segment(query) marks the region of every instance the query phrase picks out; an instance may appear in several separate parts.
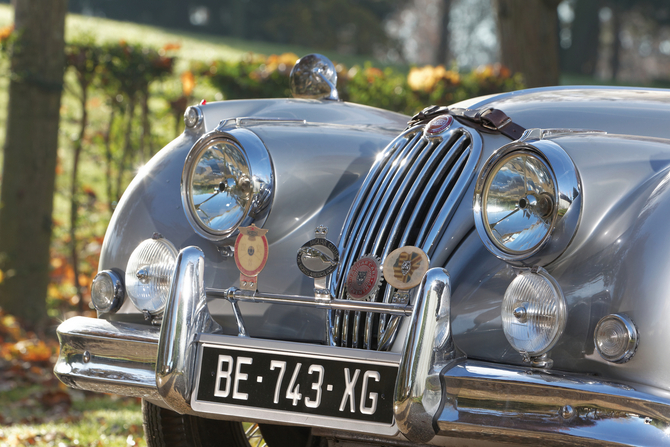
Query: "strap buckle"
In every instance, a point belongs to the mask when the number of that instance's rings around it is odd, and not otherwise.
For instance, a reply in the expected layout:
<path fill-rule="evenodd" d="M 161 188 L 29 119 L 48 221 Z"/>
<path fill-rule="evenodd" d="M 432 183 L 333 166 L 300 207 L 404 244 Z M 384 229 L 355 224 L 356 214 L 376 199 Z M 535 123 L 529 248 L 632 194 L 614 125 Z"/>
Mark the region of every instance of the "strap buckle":
<path fill-rule="evenodd" d="M 478 113 L 479 117 L 479 123 L 484 127 L 491 130 L 497 131 L 504 127 L 512 121 L 505 113 L 498 109 L 490 108 L 480 113 Z"/>

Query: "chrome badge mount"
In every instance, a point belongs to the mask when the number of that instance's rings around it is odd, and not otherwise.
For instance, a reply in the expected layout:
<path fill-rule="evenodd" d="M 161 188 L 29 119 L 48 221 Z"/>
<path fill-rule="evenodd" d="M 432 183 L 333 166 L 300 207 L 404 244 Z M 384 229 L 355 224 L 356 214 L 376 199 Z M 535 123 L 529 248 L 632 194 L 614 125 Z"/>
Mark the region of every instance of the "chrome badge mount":
<path fill-rule="evenodd" d="M 314 279 L 314 286 L 316 298 L 321 297 L 329 298 L 331 293 L 327 290 L 326 277 L 336 269 L 339 262 L 339 252 L 335 244 L 330 241 L 326 238 L 328 231 L 327 227 L 321 225 L 315 229 L 315 238 L 304 244 L 298 251 L 296 260 L 298 266 L 302 273 Z"/>

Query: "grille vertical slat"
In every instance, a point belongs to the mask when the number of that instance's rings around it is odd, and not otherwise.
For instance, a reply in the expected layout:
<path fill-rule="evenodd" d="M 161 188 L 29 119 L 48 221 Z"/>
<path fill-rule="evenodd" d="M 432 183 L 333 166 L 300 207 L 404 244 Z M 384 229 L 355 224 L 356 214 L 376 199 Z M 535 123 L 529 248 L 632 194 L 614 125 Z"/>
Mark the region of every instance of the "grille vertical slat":
<path fill-rule="evenodd" d="M 417 133 L 411 141 L 403 146 L 396 158 L 389 157 L 370 189 L 370 193 L 374 198 L 362 202 L 361 210 L 356 219 L 352 221 L 352 229 L 350 233 L 343 234 L 343 238 L 350 236 L 354 238 L 353 244 L 349 244 L 340 257 L 340 266 L 349 265 L 361 255 L 358 251 L 370 219 L 369 209 L 377 209 L 380 201 L 384 196 L 386 191 L 392 189 L 396 171 L 404 166 L 402 161 L 419 152 L 417 148 L 421 143 L 421 133 Z M 342 323 L 342 339 L 341 343 L 344 347 L 349 345 L 349 336 L 351 332 L 352 347 L 358 347 L 358 342 L 360 314 L 354 316 L 351 331 L 349 327 L 350 314 L 346 313 Z M 346 269 L 334 272 L 338 279 L 339 289 L 336 296 L 341 299 L 345 298 L 344 282 L 346 281 Z"/>
<path fill-rule="evenodd" d="M 332 276 L 331 293 L 338 298 L 346 298 L 345 282 L 347 273 L 354 261 L 367 254 L 378 256 L 384 261 L 389 252 L 400 246 L 413 245 L 432 250 L 437 238 L 441 236 L 474 173 L 481 149 L 481 143 L 477 134 L 473 136 L 462 126 L 455 124 L 453 129 L 443 137 L 425 137 L 422 125 L 407 130 L 392 142 L 379 160 L 374 164 L 364 182 L 345 221 L 340 238 L 340 265 Z M 331 344 L 368 349 L 390 350 L 402 318 L 376 314 L 335 311 L 329 313 Z M 390 302 L 395 290 L 384 282 L 372 300 Z"/>
<path fill-rule="evenodd" d="M 451 218 L 457 202 L 456 200 L 451 198 L 449 193 L 456 188 L 456 182 L 461 179 L 460 174 L 466 170 L 469 153 L 466 152 L 461 156 L 452 169 L 439 192 L 438 196 L 441 200 L 436 199 L 431 206 L 429 213 L 430 219 L 426 219 L 417 238 L 420 243 L 420 247 L 427 253 L 432 256 L 436 239 L 441 235 Z M 426 229 L 430 229 L 430 233 L 426 236 L 424 236 Z M 454 186 L 447 191 L 447 187 L 453 183 Z M 438 210 L 440 210 L 440 216 L 436 215 Z"/>
<path fill-rule="evenodd" d="M 416 203 L 416 196 L 419 191 L 423 189 L 425 195 L 429 186 L 433 181 L 429 173 L 436 171 L 435 164 L 439 163 L 445 146 L 449 140 L 444 140 L 438 145 L 434 149 L 418 174 L 416 179 L 406 179 L 405 183 L 409 183 L 410 188 L 407 194 L 397 194 L 395 201 L 400 205 L 400 209 L 394 214 L 388 213 L 386 214 L 372 250 L 376 253 L 381 251 L 382 262 L 386 258 L 392 247 L 396 245 L 400 228 L 411 224 L 406 217 L 409 212 L 409 208 Z M 413 209 L 419 210 L 420 206 Z M 413 211 L 412 215 L 416 215 Z"/>
<path fill-rule="evenodd" d="M 385 183 L 388 188 L 388 178 L 398 159 L 404 158 L 406 152 L 414 146 L 421 138 L 421 134 L 417 134 L 409 143 L 403 146 L 399 153 L 398 157 L 393 158 L 389 157 L 381 167 L 382 172 L 377 175 L 374 182 L 365 195 L 364 200 L 361 200 L 359 204 L 360 211 L 356 214 L 356 220 L 352 219 L 348 229 L 341 234 L 341 241 L 345 241 L 348 243 L 340 248 L 340 266 L 349 266 L 351 262 L 351 252 L 355 249 L 350 242 L 353 237 L 354 242 L 359 241 L 362 222 L 365 219 L 369 209 L 376 203 L 375 198 L 380 199 L 382 192 L 386 189 L 381 186 Z M 346 269 L 342 268 L 338 268 L 333 274 L 337 279 L 337 284 L 342 284 Z M 368 199 L 371 194 L 373 199 Z"/>
<path fill-rule="evenodd" d="M 361 209 L 366 203 L 366 199 L 379 179 L 384 177 L 393 163 L 395 154 L 400 151 L 403 151 L 411 142 L 416 137 L 415 132 L 405 132 L 398 137 L 390 144 L 388 149 L 380 155 L 377 161 L 372 166 L 368 175 L 361 186 L 348 214 L 340 234 L 340 240 L 346 239 L 351 231 L 351 227 L 363 210 Z"/>
<path fill-rule="evenodd" d="M 386 232 L 386 225 L 391 220 L 398 216 L 398 212 L 403 198 L 412 187 L 413 182 L 421 182 L 420 169 L 424 164 L 426 158 L 429 158 L 428 162 L 433 159 L 428 155 L 435 154 L 434 146 L 428 144 L 421 152 L 417 158 L 402 176 L 398 175 L 395 179 L 402 180 L 401 184 L 397 188 L 387 190 L 383 201 L 382 208 L 383 212 L 376 213 L 366 233 L 362 246 L 361 254 L 373 254 L 381 257 L 382 251 L 380 248 L 380 243 Z"/>
<path fill-rule="evenodd" d="M 351 249 L 346 251 L 340 258 L 343 265 L 350 265 L 357 258 L 365 254 L 361 251 L 363 242 L 369 230 L 369 225 L 374 214 L 384 199 L 389 199 L 387 192 L 392 193 L 400 177 L 395 174 L 405 172 L 410 161 L 413 161 L 416 156 L 425 145 L 420 138 L 413 146 L 407 145 L 394 164 L 394 169 L 389 169 L 373 198 L 364 205 L 365 212 L 361 213 L 352 228 L 353 244 L 350 245 Z M 341 287 L 338 297 L 344 299 L 344 288 Z M 343 278 L 346 271 L 343 270 L 337 275 Z M 342 287 L 343 282 L 339 282 Z"/>
<path fill-rule="evenodd" d="M 362 185 L 347 216 L 340 235 L 340 241 L 346 241 L 356 218 L 363 213 L 362 206 L 366 204 L 366 199 L 379 178 L 383 178 L 393 162 L 395 154 L 404 150 L 417 136 L 417 131 L 413 129 L 399 135 L 378 158 L 371 168 Z M 328 344 L 335 345 L 346 345 L 346 341 L 348 322 L 348 315 L 345 320 L 342 310 L 328 312 L 330 321 L 328 334 L 330 339 Z M 340 266 L 344 265 L 342 258 L 348 254 L 348 247 L 341 243 L 339 248 L 341 261 L 338 267 L 333 273 L 333 277 L 337 278 L 336 282 L 331 284 L 331 289 L 337 284 L 342 283 L 342 274 L 347 271 Z"/>
<path fill-rule="evenodd" d="M 430 150 L 427 142 L 418 141 L 412 146 L 408 145 L 403 151 L 393 169 L 389 170 L 385 179 L 385 186 L 380 188 L 371 203 L 371 210 L 384 210 L 387 214 L 394 199 L 403 189 L 405 181 L 412 176 L 417 166 Z M 379 255 L 370 251 L 370 236 L 377 230 L 381 214 L 372 212 L 364 215 L 360 225 L 350 254 L 356 259 L 368 254 Z M 351 332 L 351 343 L 354 348 L 364 345 L 364 340 L 361 339 L 362 323 L 366 319 L 365 314 L 356 311 Z M 344 298 L 345 292 L 344 287 L 340 288 L 340 297 Z"/>
<path fill-rule="evenodd" d="M 431 216 L 433 215 L 434 208 L 444 194 L 445 190 L 449 187 L 450 180 L 454 175 L 454 170 L 462 159 L 468 157 L 469 151 L 463 147 L 466 142 L 466 137 L 462 136 L 455 143 L 445 156 L 437 170 L 438 174 L 434 178 L 429 187 L 425 188 L 419 200 L 422 204 L 431 201 L 431 208 L 422 216 L 419 216 L 419 208 L 414 210 L 409 220 L 406 230 L 400 240 L 399 245 L 402 246 L 411 243 L 416 243 L 421 241 L 425 233 L 424 229 Z M 421 228 L 412 238 L 411 231 L 419 221 L 419 217 L 423 217 L 423 223 Z M 431 196 L 435 198 L 430 200 Z M 417 246 L 422 246 L 418 243 Z"/>
<path fill-rule="evenodd" d="M 424 203 L 432 190 L 453 162 L 453 158 L 464 145 L 468 143 L 468 137 L 460 132 L 451 132 L 434 152 L 430 161 L 439 161 L 439 165 L 432 171 L 438 174 L 428 178 L 427 174 L 428 162 L 420 175 L 426 176 L 426 182 L 420 185 L 416 183 L 410 193 L 405 199 L 400 214 L 403 215 L 409 213 L 411 205 L 417 203 Z M 386 241 L 382 259 L 385 259 L 392 248 L 399 247 L 407 245 L 411 229 L 420 213 L 421 207 L 414 207 L 409 218 L 405 224 L 400 220 L 395 221 Z M 392 340 L 391 336 L 395 333 L 397 326 L 401 320 L 394 316 L 380 315 L 378 330 L 379 349 L 383 350 Z M 387 286 L 383 292 L 383 302 L 390 302 L 394 289 Z M 421 192 L 420 197 L 416 201 L 416 193 Z M 401 228 L 406 230 L 400 235 Z M 445 155 L 443 149 L 447 149 Z"/>

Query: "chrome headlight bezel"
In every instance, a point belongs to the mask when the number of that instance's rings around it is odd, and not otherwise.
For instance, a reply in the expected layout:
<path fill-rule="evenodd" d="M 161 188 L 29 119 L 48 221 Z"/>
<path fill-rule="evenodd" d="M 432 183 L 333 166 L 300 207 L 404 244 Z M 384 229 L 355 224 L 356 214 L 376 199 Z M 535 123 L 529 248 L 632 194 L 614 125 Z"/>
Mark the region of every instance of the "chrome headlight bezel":
<path fill-rule="evenodd" d="M 479 174 L 475 187 L 473 202 L 475 225 L 480 238 L 487 249 L 497 257 L 513 265 L 523 267 L 544 266 L 550 263 L 563 253 L 572 240 L 578 227 L 582 205 L 582 189 L 580 177 L 572 160 L 560 146 L 552 141 L 544 140 L 535 140 L 529 141 L 519 140 L 504 146 L 495 151 L 484 164 Z M 489 224 L 486 220 L 486 214 L 483 209 L 488 179 L 503 160 L 517 153 L 534 157 L 547 167 L 551 175 L 556 194 L 552 212 L 550 229 L 541 241 L 533 247 L 522 252 L 509 250 L 496 242 L 488 232 Z"/>
<path fill-rule="evenodd" d="M 274 191 L 274 171 L 269 153 L 259 138 L 252 132 L 246 129 L 236 128 L 224 132 L 220 127 L 204 135 L 196 142 L 187 155 L 182 173 L 181 184 L 181 197 L 185 215 L 189 223 L 196 233 L 208 240 L 214 242 L 223 242 L 234 238 L 237 229 L 254 223 L 257 227 L 262 227 L 269 213 Z M 240 152 L 248 169 L 248 190 L 249 197 L 240 218 L 228 227 L 219 229 L 209 227 L 199 217 L 192 199 L 192 184 L 195 168 L 204 152 L 218 143 L 230 144 Z"/>

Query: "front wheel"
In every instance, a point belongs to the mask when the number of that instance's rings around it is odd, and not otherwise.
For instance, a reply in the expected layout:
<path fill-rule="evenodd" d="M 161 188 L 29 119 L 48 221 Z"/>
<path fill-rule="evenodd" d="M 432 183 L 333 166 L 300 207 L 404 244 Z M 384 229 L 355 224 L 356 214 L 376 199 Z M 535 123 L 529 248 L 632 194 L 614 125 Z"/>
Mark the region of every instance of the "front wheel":
<path fill-rule="evenodd" d="M 162 408 L 142 400 L 143 423 L 147 447 L 212 447 L 216 446 L 237 447 L 317 447 L 321 444 L 320 439 L 312 436 L 309 428 L 296 427 L 214 420 L 187 415 L 181 415 L 173 411 Z"/>

